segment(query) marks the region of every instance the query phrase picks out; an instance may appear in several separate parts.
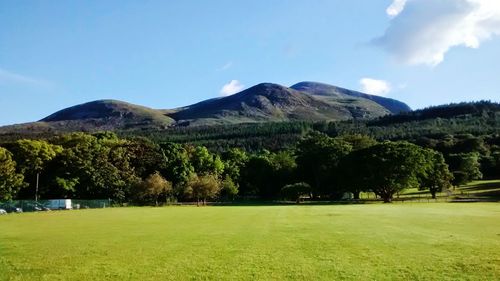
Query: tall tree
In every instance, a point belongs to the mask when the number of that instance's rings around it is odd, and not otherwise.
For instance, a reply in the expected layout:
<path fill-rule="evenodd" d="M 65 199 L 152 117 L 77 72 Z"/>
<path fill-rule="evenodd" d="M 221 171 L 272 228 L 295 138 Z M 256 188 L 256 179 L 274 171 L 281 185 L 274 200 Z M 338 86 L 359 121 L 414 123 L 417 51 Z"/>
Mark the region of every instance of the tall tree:
<path fill-rule="evenodd" d="M 196 146 L 192 152 L 190 159 L 195 171 L 199 175 L 204 175 L 208 174 L 221 175 L 224 170 L 224 165 L 220 158 L 220 156 L 215 154 L 210 153 L 206 147 L 202 146 Z"/>
<path fill-rule="evenodd" d="M 221 189 L 221 185 L 219 180 L 217 176 L 208 174 L 206 175 L 198 176 L 195 174 L 193 174 L 188 182 L 186 191 L 189 196 L 197 201 L 198 207 L 201 202 L 206 206 L 207 199 L 211 199 L 216 197 L 219 193 Z"/>
<path fill-rule="evenodd" d="M 453 154 L 448 156 L 448 162 L 453 173 L 457 175 L 457 180 L 460 179 L 461 183 L 465 183 L 469 182 L 473 180 L 481 179 L 483 176 L 480 169 L 479 154 L 475 152 L 467 153 Z"/>
<path fill-rule="evenodd" d="M 155 172 L 147 177 L 146 179 L 139 183 L 136 190 L 137 194 L 136 195 L 141 202 L 146 203 L 152 203 L 158 206 L 160 197 L 163 197 L 165 203 L 170 194 L 171 194 L 173 190 L 172 188 L 172 184 L 166 180 L 161 176 L 159 172 Z"/>
<path fill-rule="evenodd" d="M 451 182 L 453 178 L 453 174 L 450 172 L 442 154 L 442 153 L 434 151 L 430 149 L 426 149 L 425 152 L 426 159 L 424 167 L 423 172 L 420 176 L 421 182 L 420 186 L 420 190 L 428 189 L 435 200 L 436 197 L 436 193 L 442 191 L 451 187 Z"/>
<path fill-rule="evenodd" d="M 56 173 L 60 179 L 64 179 L 65 182 L 71 182 L 76 183 L 74 195 L 78 198 L 94 199 L 97 198 L 109 198 L 121 202 L 126 200 L 130 193 L 130 189 L 139 181 L 139 179 L 130 163 L 130 155 L 127 150 L 128 141 L 119 139 L 114 135 L 100 135 L 96 136 L 82 133 L 72 133 L 56 139 L 55 142 L 63 146 L 64 150 L 56 160 Z"/>
<path fill-rule="evenodd" d="M 166 159 L 166 161 L 164 177 L 169 180 L 172 181 L 175 186 L 180 185 L 188 181 L 192 173 L 194 173 L 194 169 L 190 161 L 188 153 L 182 145 L 174 143 L 162 143 L 161 147 Z"/>
<path fill-rule="evenodd" d="M 228 174 L 221 183 L 221 197 L 228 200 L 234 200 L 235 196 L 237 196 L 239 191 L 238 186 L 232 179 Z"/>
<path fill-rule="evenodd" d="M 246 152 L 240 149 L 236 148 L 232 148 L 222 154 L 222 158 L 224 163 L 224 174 L 229 176 L 235 183 L 240 183 L 240 173 L 241 169 L 245 166 L 248 161 L 249 157 Z"/>
<path fill-rule="evenodd" d="M 132 139 L 128 142 L 126 147 L 130 164 L 134 169 L 134 170 L 139 177 L 144 178 L 158 171 L 164 171 L 166 168 L 167 160 L 165 155 L 159 145 L 146 138 L 141 137 L 137 137 Z"/>
<path fill-rule="evenodd" d="M 40 175 L 47 165 L 48 162 L 55 158 L 58 154 L 62 152 L 62 146 L 53 145 L 43 140 L 30 140 L 24 139 L 16 142 L 14 148 L 14 153 L 18 166 L 24 175 L 28 175 L 32 179 L 29 183 L 30 186 L 34 187 L 34 196 L 35 200 L 38 200 L 39 194 L 39 187 Z"/>
<path fill-rule="evenodd" d="M 405 142 L 385 142 L 359 151 L 358 161 L 355 167 L 359 173 L 359 180 L 360 186 L 369 188 L 383 199 L 387 203 L 392 202 L 393 195 L 407 188 L 419 187 L 419 175 L 422 174 L 426 164 L 426 160 L 424 150 L 419 146 Z"/>
<path fill-rule="evenodd" d="M 343 192 L 349 192 L 353 194 L 353 198 L 356 200 L 360 199 L 360 193 L 364 191 L 369 191 L 370 187 L 369 182 L 365 180 L 366 175 L 361 166 L 365 156 L 365 152 L 362 148 L 361 150 L 356 150 L 341 159 L 338 170 L 339 178 L 338 176 L 337 183 Z"/>
<path fill-rule="evenodd" d="M 23 175 L 16 172 L 16 162 L 12 159 L 12 155 L 7 149 L 0 147 L 0 200 L 10 200 L 14 198 L 19 190 L 23 184 Z"/>
<path fill-rule="evenodd" d="M 258 155 L 252 155 L 249 159 L 245 165 L 241 170 L 241 177 L 240 194 L 246 196 L 258 196 L 262 198 L 269 199 L 269 191 L 278 186 L 273 185 L 274 175 L 274 169 L 271 161 L 269 158 L 269 153 L 265 153 Z"/>
<path fill-rule="evenodd" d="M 352 146 L 343 140 L 330 138 L 326 135 L 321 133 L 313 132 L 297 143 L 295 154 L 297 156 L 296 160 L 301 178 L 312 186 L 313 194 L 315 197 L 330 196 L 340 193 L 334 185 L 337 166 L 340 160 L 352 151 Z"/>

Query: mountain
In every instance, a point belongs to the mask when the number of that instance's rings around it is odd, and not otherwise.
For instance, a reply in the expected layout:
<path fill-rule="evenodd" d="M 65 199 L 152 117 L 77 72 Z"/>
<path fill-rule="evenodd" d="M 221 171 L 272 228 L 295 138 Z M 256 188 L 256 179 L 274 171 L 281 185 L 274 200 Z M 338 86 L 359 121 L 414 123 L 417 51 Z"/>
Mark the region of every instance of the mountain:
<path fill-rule="evenodd" d="M 27 131 L 31 132 L 54 131 L 85 131 L 108 130 L 146 129 L 159 128 L 166 128 L 172 124 L 174 120 L 157 110 L 116 100 L 99 100 L 70 107 L 56 112 L 48 116 L 37 122 L 7 126 L 0 128 L 0 132 L 18 132 Z"/>
<path fill-rule="evenodd" d="M 162 130 L 169 127 L 272 122 L 293 121 L 336 121 L 354 119 L 371 119 L 397 112 L 405 112 L 411 109 L 405 104 L 395 100 L 369 95 L 325 84 L 310 82 L 302 82 L 290 87 L 269 83 L 262 83 L 234 95 L 206 100 L 192 105 L 176 109 L 153 109 L 116 100 L 99 100 L 78 105 L 61 110 L 37 122 L 1 127 L 0 133 L 20 134 L 27 132 L 87 131 L 112 130 L 120 131 L 133 130 Z"/>
<path fill-rule="evenodd" d="M 170 115 L 174 119 L 180 124 L 199 125 L 246 123 L 259 122 L 270 122 L 302 120 L 307 121 L 362 119 L 379 117 L 392 113 L 389 109 L 374 101 L 360 96 L 353 96 L 341 93 L 333 96 L 323 90 L 324 95 L 313 92 L 303 91 L 301 87 L 295 88 L 289 88 L 276 84 L 262 83 L 236 94 L 226 97 L 204 101 L 187 107 Z M 305 85 L 305 81 L 296 85 Z"/>
<path fill-rule="evenodd" d="M 361 100 L 365 99 L 370 100 L 382 106 L 387 109 L 393 114 L 397 114 L 403 112 L 407 112 L 412 111 L 410 107 L 404 103 L 397 100 L 392 99 L 363 93 L 342 88 L 326 84 L 315 82 L 300 82 L 290 87 L 298 91 L 307 93 L 317 98 L 326 100 L 330 100 L 334 102 L 338 100 L 353 98 L 360 98 L 357 100 Z"/>

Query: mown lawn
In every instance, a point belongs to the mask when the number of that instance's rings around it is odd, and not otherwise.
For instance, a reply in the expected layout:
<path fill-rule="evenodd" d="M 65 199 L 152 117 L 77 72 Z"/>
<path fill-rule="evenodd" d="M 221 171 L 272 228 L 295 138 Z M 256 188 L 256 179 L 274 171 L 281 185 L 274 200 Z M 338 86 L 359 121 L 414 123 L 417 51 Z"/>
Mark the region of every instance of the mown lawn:
<path fill-rule="evenodd" d="M 500 203 L 448 203 L 412 204 L 406 203 L 388 205 L 378 204 L 355 205 L 295 206 L 176 207 L 152 208 L 121 208 L 40 213 L 0 216 L 0 280 L 257 280 L 500 280 Z"/>

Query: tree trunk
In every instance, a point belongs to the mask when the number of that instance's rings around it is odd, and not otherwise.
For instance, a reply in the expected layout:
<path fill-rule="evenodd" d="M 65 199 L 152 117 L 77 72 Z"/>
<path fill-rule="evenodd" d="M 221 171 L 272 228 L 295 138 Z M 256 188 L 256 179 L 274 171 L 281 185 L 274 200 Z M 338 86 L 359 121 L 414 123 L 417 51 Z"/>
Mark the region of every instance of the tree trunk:
<path fill-rule="evenodd" d="M 353 196 L 355 200 L 359 200 L 360 198 L 360 191 L 354 191 L 353 194 Z"/>
<path fill-rule="evenodd" d="M 392 203 L 392 196 L 385 196 L 383 197 L 384 203 Z"/>
<path fill-rule="evenodd" d="M 35 199 L 36 203 L 38 201 L 38 197 L 39 183 L 39 179 L 40 173 L 37 173 L 36 178 L 36 182 L 35 195 Z"/>
<path fill-rule="evenodd" d="M 430 191 L 432 196 L 432 199 L 436 199 L 436 190 L 431 189 Z"/>

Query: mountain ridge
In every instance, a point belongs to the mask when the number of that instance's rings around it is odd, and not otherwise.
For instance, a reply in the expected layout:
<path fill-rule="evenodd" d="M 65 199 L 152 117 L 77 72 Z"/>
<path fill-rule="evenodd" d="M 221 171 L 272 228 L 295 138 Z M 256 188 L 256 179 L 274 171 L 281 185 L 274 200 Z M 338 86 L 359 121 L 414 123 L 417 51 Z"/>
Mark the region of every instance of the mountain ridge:
<path fill-rule="evenodd" d="M 28 128 L 33 131 L 40 130 L 66 131 L 125 130 L 160 130 L 168 127 L 269 122 L 296 121 L 337 121 L 353 119 L 369 119 L 411 110 L 407 105 L 399 101 L 370 95 L 322 83 L 312 82 L 300 82 L 290 87 L 269 83 L 261 83 L 230 96 L 210 99 L 176 109 L 154 109 L 117 100 L 97 100 L 69 107 L 58 111 L 36 122 L 0 127 L 0 132 L 22 131 Z"/>
<path fill-rule="evenodd" d="M 400 101 L 394 99 L 373 95 L 366 94 L 361 92 L 347 89 L 319 82 L 304 81 L 293 85 L 289 88 L 319 96 L 335 96 L 340 97 L 343 95 L 355 97 L 360 97 L 372 100 L 388 109 L 392 114 L 395 114 L 403 112 L 411 111 L 411 108 L 406 104 Z"/>

